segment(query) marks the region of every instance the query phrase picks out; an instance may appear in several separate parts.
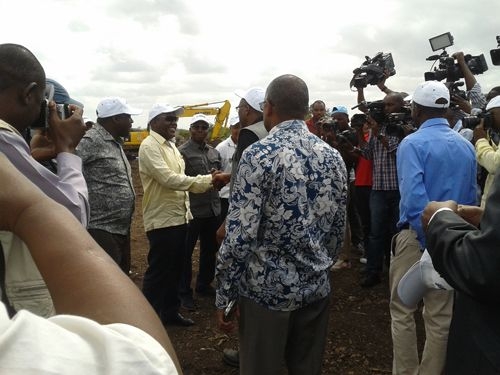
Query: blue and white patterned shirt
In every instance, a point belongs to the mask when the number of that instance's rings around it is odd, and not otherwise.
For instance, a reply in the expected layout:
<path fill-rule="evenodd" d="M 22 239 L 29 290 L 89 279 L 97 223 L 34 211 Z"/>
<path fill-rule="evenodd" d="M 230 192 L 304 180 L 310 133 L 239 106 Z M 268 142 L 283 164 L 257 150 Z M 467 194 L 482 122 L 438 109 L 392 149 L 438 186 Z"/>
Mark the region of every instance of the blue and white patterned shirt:
<path fill-rule="evenodd" d="M 235 178 L 226 225 L 227 234 L 218 253 L 216 272 L 217 287 L 216 306 L 221 309 L 231 300 L 242 295 L 271 310 L 292 311 L 328 296 L 330 291 L 329 270 L 342 244 L 345 226 L 346 210 L 347 177 L 345 165 L 338 151 L 308 131 L 304 121 L 291 120 L 283 122 L 272 129 L 268 136 L 248 147 L 242 155 Z"/>

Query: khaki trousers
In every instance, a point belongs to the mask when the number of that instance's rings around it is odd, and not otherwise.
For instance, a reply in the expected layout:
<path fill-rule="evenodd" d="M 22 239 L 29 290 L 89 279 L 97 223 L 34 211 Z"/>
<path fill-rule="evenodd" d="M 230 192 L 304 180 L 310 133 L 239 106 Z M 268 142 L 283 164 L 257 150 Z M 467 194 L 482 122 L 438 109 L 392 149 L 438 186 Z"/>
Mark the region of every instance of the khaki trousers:
<path fill-rule="evenodd" d="M 402 375 L 438 375 L 442 373 L 445 364 L 448 333 L 452 314 L 453 300 L 453 291 L 436 290 L 428 292 L 423 298 L 424 306 L 422 313 L 425 327 L 426 339 L 421 361 L 419 362 L 414 314 L 417 308 L 407 308 L 400 300 L 397 291 L 399 281 L 406 272 L 421 256 L 420 245 L 416 238 L 416 232 L 410 229 L 402 231 L 394 236 L 392 245 L 393 249 L 391 260 L 389 277 L 391 294 L 390 308 L 393 349 L 393 374 Z"/>

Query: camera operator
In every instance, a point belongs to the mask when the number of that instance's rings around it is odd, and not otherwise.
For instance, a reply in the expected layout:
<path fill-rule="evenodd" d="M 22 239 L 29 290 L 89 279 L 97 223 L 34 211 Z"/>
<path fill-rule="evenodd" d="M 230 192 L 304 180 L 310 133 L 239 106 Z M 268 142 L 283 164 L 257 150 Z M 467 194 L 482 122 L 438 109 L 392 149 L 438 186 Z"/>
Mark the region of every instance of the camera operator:
<path fill-rule="evenodd" d="M 383 270 L 384 258 L 387 266 L 390 258 L 390 240 L 397 230 L 396 225 L 399 218 L 399 203 L 400 197 L 396 169 L 396 151 L 401 140 L 408 131 L 404 128 L 410 128 L 410 122 L 404 122 L 404 127 L 398 125 L 394 128 L 399 132 L 387 131 L 391 129 L 388 119 L 390 114 L 404 112 L 404 99 L 401 93 L 390 91 L 376 107 L 365 105 L 361 110 L 365 109 L 368 115 L 368 119 L 371 129 L 371 134 L 367 142 L 361 132 L 357 132 L 362 156 L 373 161 L 373 183 L 370 198 L 371 225 L 367 253 L 367 264 L 365 274 L 361 283 L 361 287 L 371 287 L 381 282 L 380 276 Z M 358 104 L 365 103 L 363 88 L 358 88 Z M 386 89 L 385 84 L 381 89 Z"/>
<path fill-rule="evenodd" d="M 321 100 L 315 100 L 310 107 L 310 112 L 312 113 L 312 117 L 307 120 L 306 124 L 310 132 L 318 136 L 320 135 L 321 131 L 321 124 L 319 124 L 320 118 L 321 120 L 326 113 L 326 107 L 325 103 Z"/>
<path fill-rule="evenodd" d="M 82 121 L 82 109 L 73 105 L 68 106 L 73 115 L 64 120 L 59 119 L 55 102 L 46 103 L 44 94 L 46 82 L 45 72 L 36 57 L 24 47 L 16 44 L 0 44 L 0 119 L 0 149 L 16 168 L 48 196 L 67 208 L 82 224 L 86 225 L 89 211 L 87 187 L 83 176 L 81 159 L 74 154 L 76 146 L 85 132 L 85 127 Z M 0 264 L 0 283 L 2 287 L 2 300 L 9 306 L 7 296 L 14 305 L 10 312 L 24 308 L 38 315 L 48 317 L 54 313 L 54 307 L 48 290 L 30 255 L 28 248 L 17 236 L 10 232 L 1 231 L 0 238 L 4 254 L 0 254 L 0 260 L 5 260 L 5 264 Z M 28 128 L 41 120 L 45 123 L 45 116 L 41 117 L 42 109 L 48 109 L 48 133 L 53 146 L 54 156 L 57 160 L 58 174 L 54 174 L 40 164 L 31 156 L 29 146 L 21 135 Z M 5 273 L 5 286 L 3 283 Z"/>
<path fill-rule="evenodd" d="M 477 160 L 480 165 L 487 170 L 488 174 L 484 186 L 481 201 L 481 207 L 484 208 L 487 197 L 497 170 L 500 166 L 500 153 L 498 145 L 500 138 L 500 96 L 496 96 L 487 103 L 486 110 L 486 118 L 481 119 L 481 122 L 473 129 L 473 142 L 475 146 Z"/>

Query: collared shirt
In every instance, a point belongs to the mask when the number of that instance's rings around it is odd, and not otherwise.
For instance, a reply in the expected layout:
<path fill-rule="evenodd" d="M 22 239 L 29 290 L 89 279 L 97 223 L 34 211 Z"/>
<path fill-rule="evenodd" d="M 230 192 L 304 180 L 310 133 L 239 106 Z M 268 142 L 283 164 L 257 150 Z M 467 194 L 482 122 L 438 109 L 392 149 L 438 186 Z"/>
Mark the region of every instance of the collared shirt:
<path fill-rule="evenodd" d="M 483 138 L 476 140 L 475 147 L 477 158 L 478 163 L 487 170 L 488 174 L 485 183 L 481 200 L 481 207 L 484 208 L 490 190 L 495 176 L 497 172 L 500 167 L 500 148 L 491 140 L 488 133 L 487 138 Z"/>
<path fill-rule="evenodd" d="M 83 173 L 88 187 L 91 212 L 88 228 L 101 230 L 111 233 L 125 235 L 129 233 L 133 213 L 135 205 L 135 198 L 130 165 L 120 143 L 100 124 L 96 123 L 84 136 L 77 147 L 77 154 L 81 157 L 83 165 Z"/>
<path fill-rule="evenodd" d="M 139 151 L 139 171 L 144 191 L 143 200 L 143 218 L 146 231 L 162 228 L 181 225 L 187 223 L 192 217 L 189 207 L 189 199 L 188 192 L 202 193 L 212 188 L 212 178 L 210 174 L 193 177 L 185 175 L 185 164 L 182 156 L 173 142 L 168 141 L 156 132 L 150 130 L 150 135 L 142 141 Z"/>
<path fill-rule="evenodd" d="M 486 100 L 485 96 L 482 92 L 481 86 L 477 81 L 467 94 L 469 99 L 471 103 L 472 108 L 484 109 L 486 106 Z"/>
<path fill-rule="evenodd" d="M 227 234 L 218 253 L 216 272 L 217 284 L 216 307 L 221 308 L 239 295 L 246 297 L 272 310 L 291 311 L 328 296 L 330 291 L 329 272 L 334 259 L 342 245 L 345 226 L 347 185 L 347 172 L 339 152 L 309 132 L 304 121 L 290 119 L 273 128 L 268 136 L 248 147 L 243 153 L 235 178 L 226 225 Z"/>
<path fill-rule="evenodd" d="M 407 136 L 400 144 L 397 153 L 397 168 L 399 180 L 399 189 L 401 194 L 399 227 L 408 224 L 417 233 L 417 237 L 423 249 L 425 247 L 425 237 L 421 222 L 421 214 L 429 201 L 440 201 L 453 200 L 461 204 L 474 205 L 476 201 L 476 162 L 474 149 L 471 143 L 450 128 L 446 118 L 434 118 L 424 122 L 416 132 Z"/>
<path fill-rule="evenodd" d="M 57 163 L 58 175 L 54 174 L 32 158 L 29 148 L 25 140 L 15 128 L 0 119 L 0 150 L 18 170 L 48 196 L 65 207 L 86 227 L 89 215 L 88 191 L 86 183 L 82 173 L 82 163 L 80 158 L 73 154 L 64 152 L 57 155 Z M 55 313 L 51 297 L 46 285 L 37 268 L 25 243 L 11 232 L 0 231 L 0 239 L 3 247 L 6 265 L 5 270 L 5 289 L 11 303 L 16 310 L 26 309 L 41 316 L 49 316 Z"/>
<path fill-rule="evenodd" d="M 231 137 L 229 137 L 220 143 L 216 146 L 216 150 L 219 151 L 221 158 L 221 170 L 227 173 L 231 173 L 232 169 L 233 155 L 236 149 L 236 143 L 234 143 Z M 229 199 L 229 185 L 225 185 L 219 192 L 220 198 Z"/>
<path fill-rule="evenodd" d="M 185 163 L 185 175 L 190 176 L 205 175 L 211 173 L 212 169 L 221 170 L 221 158 L 219 152 L 211 146 L 205 143 L 199 144 L 190 139 L 179 147 L 179 151 L 183 156 Z M 198 218 L 207 218 L 220 215 L 221 211 L 221 207 L 219 195 L 217 189 L 210 189 L 203 193 L 189 193 L 190 203 L 190 207 L 193 217 Z"/>
<path fill-rule="evenodd" d="M 398 180 L 396 168 L 396 151 L 400 141 L 398 137 L 385 135 L 388 145 L 387 149 L 383 144 L 382 141 L 371 135 L 369 139 L 365 144 L 361 145 L 362 155 L 367 159 L 373 161 L 373 179 L 372 190 L 382 190 L 386 191 L 391 190 L 398 190 Z M 381 126 L 380 134 L 386 134 L 386 125 Z"/>

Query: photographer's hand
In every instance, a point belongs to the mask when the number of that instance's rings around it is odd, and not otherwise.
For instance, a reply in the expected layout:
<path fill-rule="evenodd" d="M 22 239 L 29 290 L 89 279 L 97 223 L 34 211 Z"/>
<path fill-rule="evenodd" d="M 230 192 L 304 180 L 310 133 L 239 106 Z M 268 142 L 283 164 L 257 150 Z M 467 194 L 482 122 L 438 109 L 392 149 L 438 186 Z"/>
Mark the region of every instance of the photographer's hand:
<path fill-rule="evenodd" d="M 483 121 L 482 118 L 480 124 L 476 126 L 473 130 L 473 142 L 474 144 L 477 140 L 488 137 L 487 136 L 487 134 L 484 128 L 483 123 Z"/>
<path fill-rule="evenodd" d="M 63 120 L 59 118 L 55 102 L 49 102 L 49 124 L 48 133 L 50 138 L 54 144 L 56 155 L 62 152 L 74 153 L 76 147 L 85 133 L 86 129 L 84 122 L 83 124 L 82 116 L 83 110 L 79 107 L 75 105 L 69 105 L 69 109 L 72 114 L 69 118 Z"/>
<path fill-rule="evenodd" d="M 470 113 L 472 109 L 472 106 L 470 102 L 459 95 L 455 94 L 452 94 L 451 97 L 451 102 L 457 105 L 463 111 L 467 113 Z"/>
<path fill-rule="evenodd" d="M 30 142 L 31 155 L 35 160 L 40 161 L 49 160 L 56 157 L 57 155 L 55 150 L 55 146 L 51 139 L 49 138 L 45 129 L 35 129 L 32 138 Z"/>
<path fill-rule="evenodd" d="M 466 64 L 464 53 L 461 51 L 457 52 L 456 52 L 451 56 L 456 59 L 459 67 L 463 74 L 466 86 L 466 90 L 469 91 L 473 88 L 477 81 L 476 80 L 467 63 Z"/>

